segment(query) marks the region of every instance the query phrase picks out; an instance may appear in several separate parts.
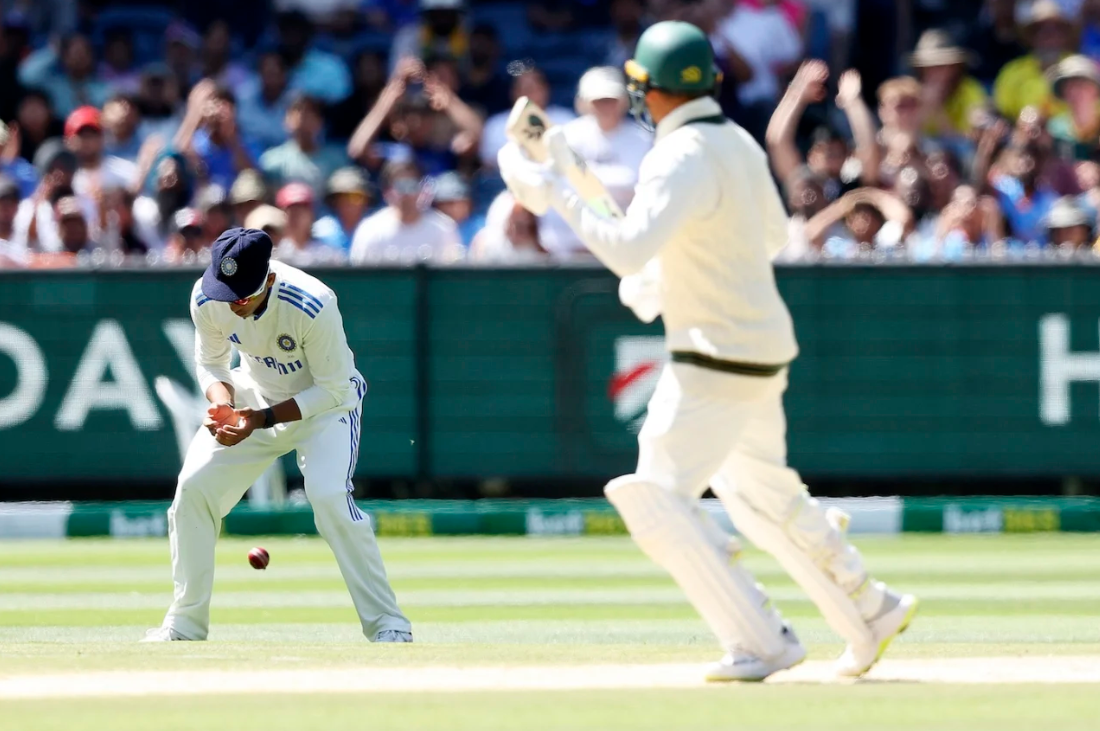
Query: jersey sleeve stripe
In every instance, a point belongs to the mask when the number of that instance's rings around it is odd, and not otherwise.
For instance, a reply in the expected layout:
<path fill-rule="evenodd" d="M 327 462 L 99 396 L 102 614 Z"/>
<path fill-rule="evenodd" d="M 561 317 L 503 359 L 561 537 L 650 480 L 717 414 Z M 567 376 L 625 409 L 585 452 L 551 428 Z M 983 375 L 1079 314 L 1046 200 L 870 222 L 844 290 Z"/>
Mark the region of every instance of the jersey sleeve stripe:
<path fill-rule="evenodd" d="M 283 281 L 282 286 L 284 290 L 290 290 L 299 294 L 308 301 L 312 301 L 320 310 L 325 304 L 318 298 L 314 296 L 302 289 L 294 285 L 284 282 Z"/>
<path fill-rule="evenodd" d="M 200 293 L 196 296 L 195 301 L 197 306 L 200 307 L 210 301 L 209 298 Z"/>
<path fill-rule="evenodd" d="M 280 290 L 279 295 L 293 298 L 310 308 L 318 315 L 322 307 L 315 304 L 311 300 L 303 298 L 301 295 L 285 290 Z"/>
<path fill-rule="evenodd" d="M 284 296 L 284 294 L 280 293 L 278 299 L 286 302 L 301 310 L 312 319 L 316 318 L 316 313 L 307 308 L 300 301 Z"/>

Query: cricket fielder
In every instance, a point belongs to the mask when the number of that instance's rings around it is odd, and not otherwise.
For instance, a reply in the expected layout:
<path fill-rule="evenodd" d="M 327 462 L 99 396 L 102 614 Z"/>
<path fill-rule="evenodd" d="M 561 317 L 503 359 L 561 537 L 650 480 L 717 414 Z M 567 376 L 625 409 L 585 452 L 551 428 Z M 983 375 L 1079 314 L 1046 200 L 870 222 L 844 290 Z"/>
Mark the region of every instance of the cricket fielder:
<path fill-rule="evenodd" d="M 914 597 L 896 593 L 870 577 L 857 550 L 847 542 L 845 515 L 827 511 L 809 495 L 798 474 L 787 466 L 783 398 L 789 366 L 798 353 L 791 320 L 776 286 L 770 258 L 786 244 L 787 219 L 763 151 L 744 130 L 726 119 L 711 94 L 719 81 L 709 40 L 697 27 L 667 20 L 643 32 L 626 70 L 633 114 L 656 129 L 655 145 L 643 160 L 634 198 L 621 221 L 602 217 L 564 182 L 574 155 L 553 155 L 553 165 L 537 165 L 511 145 L 500 152 L 501 172 L 517 200 L 538 215 L 553 206 L 601 261 L 621 277 L 654 271 L 670 360 L 658 380 L 639 439 L 637 471 L 611 481 L 604 490 L 639 547 L 672 575 L 728 653 L 706 673 L 709 680 L 759 680 L 803 661 L 805 649 L 729 546 L 726 536 L 701 519 L 696 500 L 710 484 L 741 534 L 776 557 L 848 644 L 836 668 L 842 675 L 860 676 L 876 662 L 892 638 L 907 627 L 918 605 Z M 553 128 L 545 134 L 549 150 L 561 150 Z"/>
<path fill-rule="evenodd" d="M 271 260 L 272 241 L 263 231 L 236 228 L 225 231 L 213 245 L 211 264 L 191 292 L 190 312 L 196 329 L 195 362 L 199 384 L 212 405 L 185 458 L 168 516 L 175 598 L 160 628 L 148 631 L 146 641 L 199 640 L 207 639 L 217 533 L 222 519 L 273 461 L 295 449 L 318 531 L 331 547 L 355 605 L 366 638 L 378 642 L 412 642 L 411 625 L 399 608 L 387 578 L 369 519 L 357 508 L 352 495 L 352 477 L 358 456 L 362 401 L 367 386 L 348 347 L 335 294 L 319 280 L 295 268 Z M 240 351 L 240 367 L 230 371 L 231 343 Z"/>

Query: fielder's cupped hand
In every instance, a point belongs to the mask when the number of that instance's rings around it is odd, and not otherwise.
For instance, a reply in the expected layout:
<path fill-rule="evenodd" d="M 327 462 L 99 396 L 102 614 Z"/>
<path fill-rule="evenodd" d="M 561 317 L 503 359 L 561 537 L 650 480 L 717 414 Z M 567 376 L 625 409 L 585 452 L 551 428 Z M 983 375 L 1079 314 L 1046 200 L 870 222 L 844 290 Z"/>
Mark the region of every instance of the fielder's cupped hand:
<path fill-rule="evenodd" d="M 211 434 L 216 436 L 217 428 L 236 423 L 238 418 L 235 409 L 231 406 L 227 404 L 214 404 L 209 407 L 203 421 L 203 425 Z"/>
<path fill-rule="evenodd" d="M 263 413 L 246 408 L 233 410 L 233 415 L 226 424 L 219 425 L 214 433 L 216 441 L 225 446 L 233 446 L 243 441 L 251 435 L 256 429 L 261 427 L 264 419 Z"/>

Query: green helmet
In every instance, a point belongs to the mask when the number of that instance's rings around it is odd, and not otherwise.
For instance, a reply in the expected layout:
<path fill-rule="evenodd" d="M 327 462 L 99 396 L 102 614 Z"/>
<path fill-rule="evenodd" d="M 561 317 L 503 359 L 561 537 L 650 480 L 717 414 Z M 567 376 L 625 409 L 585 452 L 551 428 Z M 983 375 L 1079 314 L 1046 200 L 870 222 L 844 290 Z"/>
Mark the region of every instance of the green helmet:
<path fill-rule="evenodd" d="M 681 21 L 662 21 L 648 28 L 637 41 L 634 58 L 626 63 L 625 70 L 629 81 L 646 89 L 657 89 L 674 93 L 711 93 L 719 79 L 711 44 L 705 33 L 695 25 Z"/>
<path fill-rule="evenodd" d="M 713 93 L 721 81 L 721 74 L 716 67 L 713 50 L 705 33 L 695 25 L 681 21 L 662 21 L 648 28 L 639 38 L 633 58 L 625 63 L 631 114 L 646 128 L 652 129 L 654 125 L 645 101 L 646 92 L 654 89 L 678 94 L 699 95 Z"/>

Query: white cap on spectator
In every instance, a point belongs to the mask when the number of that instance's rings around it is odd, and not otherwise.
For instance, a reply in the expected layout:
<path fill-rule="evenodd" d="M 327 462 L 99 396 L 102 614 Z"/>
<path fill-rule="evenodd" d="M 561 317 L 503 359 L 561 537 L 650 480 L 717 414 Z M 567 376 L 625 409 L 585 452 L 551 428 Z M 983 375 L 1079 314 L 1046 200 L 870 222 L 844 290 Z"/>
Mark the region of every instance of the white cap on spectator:
<path fill-rule="evenodd" d="M 1092 226 L 1092 221 L 1088 213 L 1073 196 L 1066 196 L 1057 200 L 1052 206 L 1046 218 L 1046 224 L 1048 229 L 1058 229 L 1079 226 Z"/>
<path fill-rule="evenodd" d="M 229 202 L 234 205 L 264 200 L 266 193 L 265 185 L 262 177 L 259 172 L 253 169 L 246 169 L 240 173 L 232 185 L 229 192 Z"/>
<path fill-rule="evenodd" d="M 271 205 L 263 204 L 250 213 L 245 221 L 245 228 L 251 229 L 266 230 L 269 228 L 282 229 L 286 227 L 287 223 L 287 217 L 285 212 Z"/>
<path fill-rule="evenodd" d="M 942 66 L 950 66 L 960 64 L 971 64 L 974 59 L 970 52 L 954 43 L 947 32 L 936 29 L 931 29 L 924 32 L 920 37 L 914 51 L 910 57 L 910 65 L 915 68 Z"/>
<path fill-rule="evenodd" d="M 181 232 L 187 229 L 201 229 L 205 220 L 200 210 L 189 207 L 177 210 L 173 219 L 177 231 Z"/>
<path fill-rule="evenodd" d="M 581 78 L 578 85 L 577 97 L 579 101 L 588 102 L 603 99 L 616 99 L 623 100 L 627 99 L 627 91 L 625 82 L 622 72 L 611 66 L 589 68 Z"/>
<path fill-rule="evenodd" d="M 1019 24 L 1024 27 L 1025 42 L 1030 45 L 1032 41 L 1031 35 L 1036 26 L 1044 22 L 1053 21 L 1072 27 L 1074 21 L 1067 16 L 1060 4 L 1055 0 L 1035 0 L 1031 3 L 1020 3 L 1018 8 L 1023 8 L 1023 18 L 1019 18 L 1020 10 L 1017 11 Z"/>
<path fill-rule="evenodd" d="M 1064 83 L 1071 79 L 1085 79 L 1100 87 L 1100 69 L 1091 58 L 1079 54 L 1066 57 L 1049 71 L 1047 75 L 1051 81 L 1054 94 L 1060 99 L 1064 99 Z"/>

